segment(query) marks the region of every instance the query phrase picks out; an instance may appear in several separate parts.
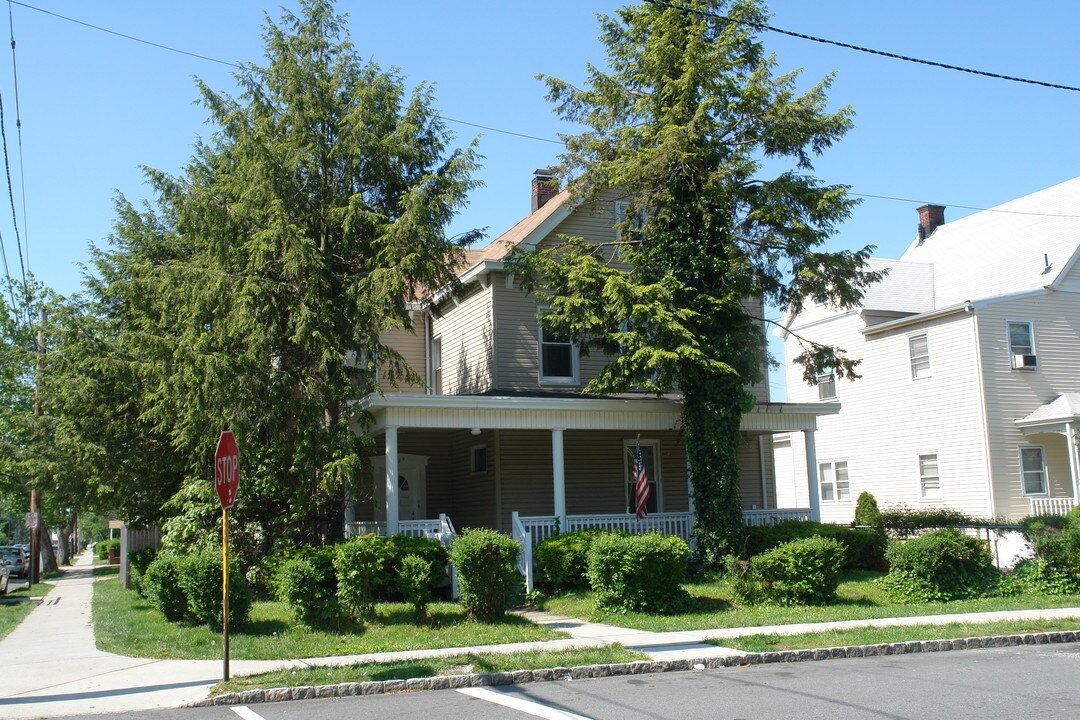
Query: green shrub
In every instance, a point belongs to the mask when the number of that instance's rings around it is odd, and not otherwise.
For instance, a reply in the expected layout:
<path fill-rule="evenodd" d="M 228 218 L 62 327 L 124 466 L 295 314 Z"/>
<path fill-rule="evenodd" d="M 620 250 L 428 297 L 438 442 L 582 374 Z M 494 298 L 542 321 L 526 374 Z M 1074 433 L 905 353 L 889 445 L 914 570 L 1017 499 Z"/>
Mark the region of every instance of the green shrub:
<path fill-rule="evenodd" d="M 598 609 L 619 612 L 671 613 L 683 609 L 687 602 L 687 596 L 681 585 L 688 571 L 689 549 L 685 542 L 678 537 L 654 533 L 631 535 L 610 533 L 598 536 L 592 541 L 588 556 L 588 576 Z"/>
<path fill-rule="evenodd" d="M 888 597 L 896 602 L 911 603 L 949 600 L 981 596 L 993 591 L 999 574 L 992 564 L 992 557 L 985 541 L 967 536 L 955 530 L 937 530 L 909 540 L 889 542 L 887 557 L 891 565 L 890 573 L 879 581 Z"/>
<path fill-rule="evenodd" d="M 1021 532 L 1026 540 L 1033 543 L 1037 537 L 1040 537 L 1048 531 L 1059 531 L 1065 528 L 1068 520 L 1067 516 L 1050 514 L 1045 515 L 1034 515 L 1026 517 L 1020 522 Z"/>
<path fill-rule="evenodd" d="M 750 571 L 751 563 L 733 554 L 728 554 L 722 560 L 722 571 L 727 582 L 732 599 L 740 603 L 750 604 L 756 601 L 761 593 L 760 583 L 755 580 Z"/>
<path fill-rule="evenodd" d="M 854 525 L 879 529 L 884 530 L 884 521 L 876 500 L 872 494 L 864 490 L 858 497 L 854 517 Z"/>
<path fill-rule="evenodd" d="M 484 620 L 494 620 L 502 617 L 510 606 L 511 599 L 521 582 L 521 577 L 517 569 L 517 561 L 520 551 L 520 545 L 510 537 L 489 529 L 468 529 L 455 540 L 450 553 L 451 562 L 457 570 L 460 600 L 469 614 Z"/>
<path fill-rule="evenodd" d="M 1060 530 L 1049 528 L 1034 536 L 1031 542 L 1036 558 L 1043 560 L 1052 567 L 1062 572 L 1074 574 L 1080 573 L 1080 528 L 1066 526 Z"/>
<path fill-rule="evenodd" d="M 330 546 L 302 548 L 292 557 L 282 563 L 276 575 L 277 598 L 289 606 L 298 622 L 311 627 L 328 627 L 341 621 L 343 613 L 337 597 L 337 579 L 334 569 L 334 548 Z"/>
<path fill-rule="evenodd" d="M 883 525 L 890 534 L 900 537 L 910 537 L 922 530 L 971 526 L 983 527 L 990 525 L 1001 524 L 997 520 L 970 516 L 960 511 L 947 508 L 912 509 L 904 507 L 898 507 L 881 511 Z"/>
<path fill-rule="evenodd" d="M 1032 593 L 1051 595 L 1066 595 L 1080 593 L 1080 579 L 1077 575 L 1054 567 L 1044 559 L 1034 558 L 1022 562 L 1004 576 L 999 585 L 999 593 L 1003 595 L 1018 595 Z"/>
<path fill-rule="evenodd" d="M 410 555 L 418 556 L 431 564 L 433 575 L 432 590 L 449 585 L 449 576 L 446 570 L 449 560 L 449 550 L 437 540 L 425 537 L 412 537 L 398 534 L 387 539 L 387 569 L 386 576 L 393 577 L 400 572 L 404 558 Z M 387 582 L 381 589 L 381 594 L 376 595 L 382 599 L 408 599 L 401 590 L 399 583 Z"/>
<path fill-rule="evenodd" d="M 824 537 L 813 537 L 785 543 L 765 553 L 753 557 L 751 561 L 751 571 L 753 578 L 761 583 L 761 592 L 766 599 L 783 604 L 824 604 L 834 599 L 846 553 L 844 545 L 835 539 Z"/>
<path fill-rule="evenodd" d="M 180 585 L 185 594 L 190 617 L 199 623 L 219 630 L 222 626 L 223 611 L 222 582 L 222 556 L 220 550 L 201 550 L 182 559 L 180 565 Z M 241 625 L 247 621 L 252 602 L 245 576 L 230 564 L 229 581 L 229 610 L 230 626 Z"/>
<path fill-rule="evenodd" d="M 539 543 L 532 551 L 536 567 L 537 583 L 552 588 L 563 589 L 588 587 L 588 554 L 591 543 L 606 531 L 589 529 L 553 536 Z"/>
<path fill-rule="evenodd" d="M 867 528 L 855 528 L 807 521 L 789 520 L 774 525 L 747 528 L 745 557 L 752 558 L 791 541 L 816 537 L 827 537 L 838 541 L 845 546 L 844 570 L 860 569 L 880 570 L 885 568 L 885 550 L 887 539 L 882 532 Z"/>
<path fill-rule="evenodd" d="M 187 618 L 189 613 L 187 597 L 180 583 L 182 559 L 174 553 L 162 552 L 150 563 L 140 583 L 147 599 L 169 622 L 178 622 Z"/>
<path fill-rule="evenodd" d="M 143 598 L 147 597 L 146 593 L 142 585 L 142 581 L 148 567 L 157 556 L 158 550 L 152 546 L 147 546 L 128 553 L 129 571 L 129 584 L 130 588 Z"/>
<path fill-rule="evenodd" d="M 382 594 L 389 580 L 387 572 L 390 556 L 389 544 L 385 538 L 373 535 L 358 535 L 336 547 L 333 563 L 337 579 L 337 597 L 345 611 L 358 620 L 370 620 L 374 618 L 374 605 L 378 595 Z"/>
<path fill-rule="evenodd" d="M 418 555 L 408 555 L 401 559 L 398 569 L 398 583 L 400 592 L 413 607 L 419 623 L 427 618 L 427 607 L 431 600 L 433 588 L 439 583 L 445 574 L 443 568 Z"/>
<path fill-rule="evenodd" d="M 1070 510 L 1066 515 L 1066 527 L 1076 528 L 1080 528 L 1080 505 L 1077 505 Z"/>
<path fill-rule="evenodd" d="M 107 539 L 99 542 L 95 544 L 95 557 L 99 560 L 107 560 L 109 555 L 109 551 L 112 550 L 116 553 L 119 553 L 121 542 L 119 539 Z"/>

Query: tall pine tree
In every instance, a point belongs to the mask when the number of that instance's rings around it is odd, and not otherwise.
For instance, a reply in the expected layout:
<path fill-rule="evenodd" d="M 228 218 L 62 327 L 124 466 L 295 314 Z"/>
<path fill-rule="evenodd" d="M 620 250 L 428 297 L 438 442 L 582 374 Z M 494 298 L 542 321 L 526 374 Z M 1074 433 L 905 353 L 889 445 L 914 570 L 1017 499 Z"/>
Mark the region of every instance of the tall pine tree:
<path fill-rule="evenodd" d="M 648 2 L 600 18 L 608 68 L 588 67 L 584 87 L 547 76 L 548 95 L 561 117 L 588 127 L 582 134 L 565 136 L 564 170 L 579 201 L 613 191 L 624 194 L 631 206 L 622 222 L 616 263 L 604 262 L 612 256 L 576 238 L 540 253 L 517 256 L 517 268 L 552 309 L 543 320 L 554 331 L 616 357 L 585 390 L 605 394 L 637 388 L 658 392 L 680 389 L 684 398 L 683 427 L 697 516 L 695 535 L 708 559 L 733 550 L 742 527 L 737 456 L 741 416 L 755 404 L 746 386 L 765 380 L 762 303 L 797 309 L 806 297 L 847 307 L 859 301 L 862 288 L 878 276 L 863 267 L 871 248 L 850 252 L 824 252 L 819 247 L 854 206 L 844 186 L 822 185 L 811 176 L 813 157 L 836 142 L 851 126 L 851 109 L 827 110 L 826 93 L 831 77 L 799 94 L 794 73 L 775 75 L 775 59 L 766 53 L 754 30 L 767 20 L 758 0 L 687 0 L 679 4 Z M 811 377 L 827 365 L 841 376 L 851 374 L 856 363 L 836 348 L 811 345 L 801 359 Z"/>

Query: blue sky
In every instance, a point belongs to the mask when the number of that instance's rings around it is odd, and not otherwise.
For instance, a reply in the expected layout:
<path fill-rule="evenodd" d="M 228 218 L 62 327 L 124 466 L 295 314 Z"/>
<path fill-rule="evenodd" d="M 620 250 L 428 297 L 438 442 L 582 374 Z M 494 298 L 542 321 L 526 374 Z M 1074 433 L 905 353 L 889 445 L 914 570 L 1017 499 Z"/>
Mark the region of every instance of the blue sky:
<path fill-rule="evenodd" d="M 42 282 L 64 294 L 79 291 L 88 244 L 105 242 L 112 224 L 115 192 L 136 199 L 148 196 L 139 168 L 143 165 L 177 173 L 190 155 L 194 138 L 212 132 L 195 100 L 194 76 L 218 90 L 232 90 L 231 67 L 118 38 L 20 5 L 9 5 L 16 44 L 23 162 L 20 174 L 14 83 L 10 57 L 0 61 L 0 83 L 20 230 L 28 243 L 30 268 Z M 877 245 L 877 255 L 897 257 L 914 237 L 919 203 L 947 204 L 946 220 L 1009 200 L 1080 174 L 1080 93 L 1029 86 L 917 65 L 765 32 L 761 38 L 776 55 L 780 72 L 802 68 L 806 86 L 832 70 L 837 73 L 830 95 L 834 106 L 852 105 L 856 129 L 815 164 L 821 180 L 852 185 L 853 192 L 901 199 L 866 199 L 829 243 L 835 249 Z M 435 82 L 438 109 L 449 118 L 554 140 L 563 127 L 551 111 L 536 72 L 580 81 L 585 61 L 603 62 L 594 13 L 609 12 L 621 4 L 605 0 L 489 1 L 381 3 L 339 0 L 338 9 L 349 14 L 354 44 L 362 56 L 401 70 L 408 83 Z M 1080 3 L 1063 0 L 1024 4 L 999 0 L 936 2 L 921 0 L 773 0 L 771 24 L 784 29 L 935 61 L 1069 85 L 1080 85 L 1080 46 L 1073 37 L 1080 24 Z M 296 4 L 250 0 L 163 2 L 124 0 L 30 0 L 30 5 L 121 33 L 226 61 L 260 61 L 263 17 Z M 483 183 L 451 230 L 485 227 L 492 238 L 528 212 L 528 184 L 533 170 L 553 163 L 558 145 L 449 123 L 463 144 L 479 136 Z M 10 209 L 0 204 L 0 228 L 13 274 L 18 268 Z M 784 398 L 782 378 L 773 377 L 774 396 Z"/>

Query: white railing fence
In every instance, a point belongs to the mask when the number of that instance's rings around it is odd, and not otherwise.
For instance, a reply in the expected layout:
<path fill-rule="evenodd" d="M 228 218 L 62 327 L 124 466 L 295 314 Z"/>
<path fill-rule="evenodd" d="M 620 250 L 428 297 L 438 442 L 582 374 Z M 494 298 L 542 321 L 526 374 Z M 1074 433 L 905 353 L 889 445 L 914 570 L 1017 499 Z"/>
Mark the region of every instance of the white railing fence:
<path fill-rule="evenodd" d="M 1031 506 L 1030 511 L 1030 515 L 1066 515 L 1077 503 L 1076 498 L 1030 498 L 1030 502 Z"/>
<path fill-rule="evenodd" d="M 596 529 L 618 531 L 634 534 L 653 532 L 680 537 L 689 542 L 692 523 L 692 516 L 688 513 L 653 513 L 639 521 L 634 514 L 609 514 L 575 515 L 567 517 L 568 532 L 589 529 Z"/>
<path fill-rule="evenodd" d="M 431 537 L 438 540 L 445 545 L 449 545 L 456 534 L 455 528 L 447 515 L 441 513 L 438 518 L 415 520 L 401 520 L 398 524 L 398 534 L 414 537 Z M 345 524 L 345 537 L 368 534 L 383 536 L 387 535 L 387 526 L 385 521 L 360 521 Z"/>
<path fill-rule="evenodd" d="M 532 592 L 534 585 L 532 542 L 532 535 L 529 529 L 523 524 L 522 519 L 517 511 L 512 511 L 512 538 L 521 544 L 521 548 L 518 561 L 518 568 L 524 578 L 526 593 Z"/>
<path fill-rule="evenodd" d="M 775 509 L 743 510 L 742 514 L 744 525 L 751 527 L 769 526 L 782 522 L 791 520 L 808 521 L 812 518 L 810 508 L 795 508 L 793 509 Z"/>

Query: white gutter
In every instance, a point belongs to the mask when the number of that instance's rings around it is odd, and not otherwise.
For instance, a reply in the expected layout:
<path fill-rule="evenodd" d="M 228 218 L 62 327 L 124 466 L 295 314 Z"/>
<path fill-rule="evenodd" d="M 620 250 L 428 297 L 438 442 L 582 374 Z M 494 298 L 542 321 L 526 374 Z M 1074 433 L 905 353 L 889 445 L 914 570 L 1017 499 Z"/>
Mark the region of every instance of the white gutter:
<path fill-rule="evenodd" d="M 501 271 L 505 269 L 505 263 L 501 260 L 493 260 L 485 259 L 461 273 L 459 276 L 459 280 L 462 285 L 480 279 L 492 271 Z M 443 287 L 429 296 L 428 305 L 435 305 L 441 302 L 448 297 L 450 291 L 448 287 Z"/>
<path fill-rule="evenodd" d="M 867 336 L 884 332 L 963 312 L 968 313 L 973 312 L 974 308 L 970 300 L 959 304 L 878 324 L 860 329 L 861 333 Z"/>

